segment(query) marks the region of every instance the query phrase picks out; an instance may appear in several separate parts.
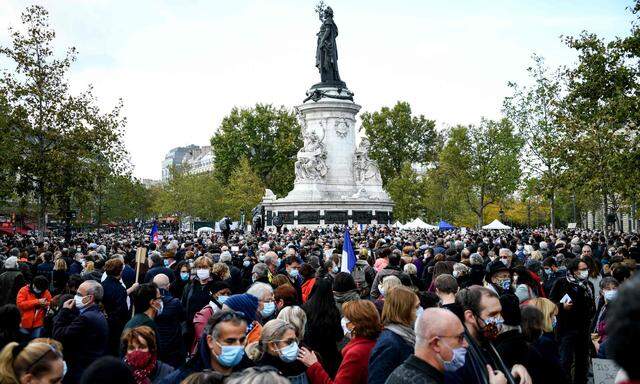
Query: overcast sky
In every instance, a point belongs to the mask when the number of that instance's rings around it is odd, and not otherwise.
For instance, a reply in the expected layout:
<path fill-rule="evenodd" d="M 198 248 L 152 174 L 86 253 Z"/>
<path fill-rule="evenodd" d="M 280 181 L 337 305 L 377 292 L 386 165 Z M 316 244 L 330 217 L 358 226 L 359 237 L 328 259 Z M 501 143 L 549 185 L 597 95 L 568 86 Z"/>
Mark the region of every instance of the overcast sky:
<path fill-rule="evenodd" d="M 57 47 L 75 46 L 80 54 L 70 73 L 75 92 L 92 83 L 105 111 L 123 97 L 128 121 L 125 140 L 137 177 L 158 179 L 161 175 L 161 162 L 169 148 L 190 144 L 206 145 L 224 117 L 233 106 L 250 106 L 258 102 L 293 107 L 304 99 L 306 89 L 320 80 L 315 65 L 315 35 L 320 25 L 314 10 L 315 1 L 299 0 L 282 1 L 142 0 L 70 0 L 40 1 L 0 0 L 0 43 L 7 44 L 7 25 L 18 25 L 20 12 L 31 3 L 43 4 L 50 12 L 51 23 L 57 31 Z M 507 81 L 523 82 L 533 52 L 543 55 L 551 66 L 571 64 L 576 56 L 560 40 L 560 35 L 575 35 L 585 29 L 607 38 L 628 34 L 632 16 L 626 8 L 632 2 L 623 0 L 473 1 L 329 0 L 339 32 L 338 45 L 340 74 L 364 111 L 372 111 L 400 100 L 409 101 L 414 112 L 436 120 L 439 127 L 476 122 L 482 117 L 499 118 L 503 98 L 508 94 Z"/>

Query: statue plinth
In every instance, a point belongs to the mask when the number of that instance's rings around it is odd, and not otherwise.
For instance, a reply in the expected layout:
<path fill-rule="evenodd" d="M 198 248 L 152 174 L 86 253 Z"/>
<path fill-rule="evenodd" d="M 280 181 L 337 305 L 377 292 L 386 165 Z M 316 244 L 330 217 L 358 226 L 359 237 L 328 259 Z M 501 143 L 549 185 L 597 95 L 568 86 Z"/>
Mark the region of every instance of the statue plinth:
<path fill-rule="evenodd" d="M 270 217 L 283 214 L 285 225 L 296 226 L 308 226 L 344 223 L 374 224 L 378 223 L 385 224 L 390 223 L 393 203 L 383 189 L 379 171 L 375 162 L 368 157 L 368 142 L 366 138 L 356 148 L 356 116 L 361 107 L 353 101 L 353 94 L 347 89 L 316 84 L 306 95 L 316 95 L 315 99 L 310 97 L 302 104 L 296 107 L 301 127 L 304 144 L 298 153 L 295 167 L 296 177 L 293 190 L 285 197 L 280 199 L 264 199 L 263 204 L 267 214 L 267 226 L 271 225 Z"/>

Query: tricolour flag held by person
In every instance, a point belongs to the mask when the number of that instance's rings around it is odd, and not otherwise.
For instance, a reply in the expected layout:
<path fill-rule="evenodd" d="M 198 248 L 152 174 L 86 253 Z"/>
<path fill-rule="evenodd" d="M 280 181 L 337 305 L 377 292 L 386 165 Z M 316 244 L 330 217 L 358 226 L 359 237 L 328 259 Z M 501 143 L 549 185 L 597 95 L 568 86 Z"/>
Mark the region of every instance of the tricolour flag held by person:
<path fill-rule="evenodd" d="M 350 237 L 349 227 L 346 227 L 344 237 L 343 250 L 341 260 L 341 272 L 346 272 L 351 273 L 351 272 L 355 266 L 356 262 L 356 258 Z"/>
<path fill-rule="evenodd" d="M 155 221 L 154 223 L 150 233 L 150 241 L 152 241 L 155 243 L 159 242 L 158 241 L 158 229 L 157 224 Z"/>

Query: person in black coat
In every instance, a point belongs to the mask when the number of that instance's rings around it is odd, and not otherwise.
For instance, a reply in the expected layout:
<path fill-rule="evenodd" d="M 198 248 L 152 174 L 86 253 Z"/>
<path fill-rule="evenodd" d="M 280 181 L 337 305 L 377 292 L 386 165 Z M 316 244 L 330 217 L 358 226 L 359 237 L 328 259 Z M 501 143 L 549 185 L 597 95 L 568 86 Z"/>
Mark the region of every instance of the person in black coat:
<path fill-rule="evenodd" d="M 129 313 L 128 298 L 127 291 L 120 280 L 124 264 L 120 259 L 115 258 L 108 261 L 105 265 L 105 272 L 107 276 L 102 285 L 104 292 L 102 301 L 107 318 L 109 329 L 109 344 L 108 342 L 109 353 L 115 356 L 119 356 L 120 337 L 125 325 L 130 318 Z"/>
<path fill-rule="evenodd" d="M 231 287 L 232 294 L 238 294 L 243 292 L 242 285 L 242 273 L 240 269 L 232 264 L 232 256 L 227 250 L 220 255 L 220 262 L 222 262 L 228 266 L 230 273 L 230 278 L 228 281 Z"/>
<path fill-rule="evenodd" d="M 594 288 L 588 279 L 588 264 L 577 258 L 570 261 L 567 267 L 567 276 L 556 281 L 548 298 L 558 305 L 557 328 L 557 334 L 560 345 L 560 356 L 563 367 L 566 372 L 571 372 L 575 366 L 573 382 L 577 384 L 587 383 L 587 374 L 589 367 L 589 355 L 591 347 L 590 334 L 590 325 L 591 319 L 595 312 Z"/>
<path fill-rule="evenodd" d="M 185 311 L 179 299 L 173 297 L 170 292 L 170 283 L 168 277 L 162 273 L 155 276 L 153 281 L 158 287 L 162 296 L 163 306 L 162 312 L 157 315 L 155 319 L 158 333 L 157 337 L 158 345 L 158 359 L 165 363 L 177 368 L 184 363 L 186 355 L 186 350 L 182 334 L 182 324 L 185 320 Z"/>
<path fill-rule="evenodd" d="M 147 283 L 152 282 L 154 277 L 158 274 L 162 273 L 169 277 L 170 282 L 175 281 L 175 275 L 172 269 L 164 266 L 164 262 L 160 252 L 154 251 L 149 254 L 149 263 L 150 269 L 146 273 L 144 277 L 144 282 Z"/>
<path fill-rule="evenodd" d="M 101 302 L 103 295 L 103 289 L 99 282 L 88 280 L 81 284 L 74 299 L 65 302 L 62 309 L 54 321 L 53 337 L 63 343 L 65 360 L 68 365 L 68 371 L 64 378 L 63 383 L 68 384 L 79 382 L 83 372 L 92 362 L 106 354 L 109 330 L 104 314 L 99 309 L 97 304 Z"/>

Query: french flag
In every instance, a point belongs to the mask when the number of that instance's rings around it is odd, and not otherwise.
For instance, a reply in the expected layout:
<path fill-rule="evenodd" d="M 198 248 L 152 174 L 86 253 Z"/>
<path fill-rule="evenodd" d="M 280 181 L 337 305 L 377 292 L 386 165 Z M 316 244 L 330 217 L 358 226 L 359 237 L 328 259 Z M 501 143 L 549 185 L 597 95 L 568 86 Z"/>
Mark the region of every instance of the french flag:
<path fill-rule="evenodd" d="M 355 266 L 356 262 L 356 258 L 350 237 L 350 232 L 348 226 L 345 229 L 343 249 L 341 260 L 341 272 L 347 272 L 351 273 L 351 272 Z"/>
<path fill-rule="evenodd" d="M 155 221 L 154 224 L 151 230 L 150 235 L 150 239 L 155 243 L 159 242 L 158 241 L 158 229 L 157 224 Z"/>

